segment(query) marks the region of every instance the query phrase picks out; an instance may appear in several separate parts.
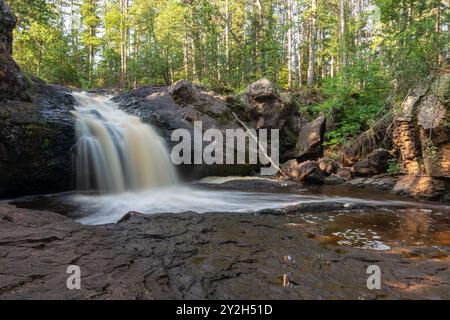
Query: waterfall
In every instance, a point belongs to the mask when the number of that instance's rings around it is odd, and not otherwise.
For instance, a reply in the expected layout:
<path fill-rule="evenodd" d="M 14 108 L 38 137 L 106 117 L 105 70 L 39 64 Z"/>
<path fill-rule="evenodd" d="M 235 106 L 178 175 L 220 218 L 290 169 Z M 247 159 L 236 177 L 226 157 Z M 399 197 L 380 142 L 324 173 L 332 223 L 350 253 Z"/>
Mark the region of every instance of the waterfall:
<path fill-rule="evenodd" d="M 150 125 L 143 123 L 138 117 L 132 116 L 119 109 L 114 103 L 104 96 L 94 96 L 87 93 L 74 93 L 78 105 L 73 113 L 76 118 L 76 157 L 77 189 L 82 190 L 96 190 L 102 193 L 118 193 L 126 191 L 133 191 L 168 185 L 176 183 L 176 174 L 163 140 Z"/>

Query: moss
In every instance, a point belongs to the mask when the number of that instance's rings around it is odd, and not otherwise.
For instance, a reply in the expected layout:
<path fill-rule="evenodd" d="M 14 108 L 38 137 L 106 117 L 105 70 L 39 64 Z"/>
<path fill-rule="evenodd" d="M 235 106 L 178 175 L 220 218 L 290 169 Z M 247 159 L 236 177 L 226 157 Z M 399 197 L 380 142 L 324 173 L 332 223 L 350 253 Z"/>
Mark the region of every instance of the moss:
<path fill-rule="evenodd" d="M 41 145 L 41 149 L 43 150 L 47 150 L 49 147 L 51 143 L 50 140 L 51 139 L 45 138 L 42 143 Z"/>

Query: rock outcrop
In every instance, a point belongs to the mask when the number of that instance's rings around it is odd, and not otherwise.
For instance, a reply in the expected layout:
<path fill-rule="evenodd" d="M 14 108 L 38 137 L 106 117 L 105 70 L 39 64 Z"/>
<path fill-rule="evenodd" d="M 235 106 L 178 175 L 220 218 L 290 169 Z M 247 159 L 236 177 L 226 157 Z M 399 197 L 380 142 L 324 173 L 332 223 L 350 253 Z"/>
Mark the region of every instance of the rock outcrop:
<path fill-rule="evenodd" d="M 186 129 L 194 138 L 194 122 L 201 121 L 203 132 L 208 129 L 216 129 L 222 132 L 225 138 L 225 129 L 238 129 L 242 127 L 232 114 L 232 107 L 227 103 L 225 98 L 217 94 L 204 92 L 187 81 L 182 80 L 169 87 L 143 87 L 117 95 L 114 99 L 124 111 L 138 116 L 145 122 L 152 124 L 159 132 L 170 148 L 176 145 L 180 141 L 172 141 L 171 137 L 174 130 L 179 129 Z M 248 175 L 258 168 L 258 166 L 245 164 L 228 165 L 212 164 L 192 164 L 178 165 L 179 173 L 187 179 L 195 179 L 207 176 Z M 211 142 L 203 142 L 204 149 Z M 192 144 L 192 153 L 194 153 L 194 148 Z M 237 149 L 232 152 L 237 153 Z"/>
<path fill-rule="evenodd" d="M 444 72 L 437 75 L 434 79 L 429 78 L 412 90 L 403 102 L 400 111 L 395 120 L 395 126 L 393 134 L 393 141 L 400 159 L 401 169 L 402 173 L 410 175 L 425 175 L 438 178 L 450 178 L 450 128 L 449 124 L 450 118 L 449 106 L 450 102 L 450 73 Z"/>
<path fill-rule="evenodd" d="M 257 299 L 368 299 L 385 298 L 398 299 L 449 298 L 448 259 L 450 252 L 443 246 L 439 248 L 413 247 L 402 244 L 401 248 L 387 252 L 357 249 L 353 247 L 333 245 L 340 238 L 324 233 L 324 224 L 328 219 L 317 218 L 310 223 L 305 223 L 305 216 L 297 214 L 294 208 L 290 214 L 276 215 L 273 210 L 259 214 L 237 213 L 214 213 L 196 214 L 192 213 L 145 215 L 133 212 L 126 215 L 119 223 L 99 226 L 82 225 L 55 213 L 20 209 L 10 206 L 0 206 L 0 250 L 1 254 L 0 273 L 0 299 L 247 299 L 251 297 Z M 383 285 L 381 290 L 367 290 L 367 264 L 376 262 L 383 269 Z M 76 264 L 81 268 L 81 290 L 67 290 L 67 266 Z M 345 210 L 344 204 L 327 206 L 329 210 Z M 409 290 L 418 286 L 422 290 Z"/>
<path fill-rule="evenodd" d="M 306 184 L 322 184 L 324 180 L 324 177 L 322 172 L 317 161 L 307 161 L 300 163 L 296 162 L 298 161 L 294 159 L 284 163 L 281 167 L 282 171 L 293 181 L 302 182 Z"/>
<path fill-rule="evenodd" d="M 388 162 L 391 156 L 387 150 L 381 149 L 377 149 L 370 154 L 364 159 L 358 162 L 354 166 L 354 174 L 359 177 L 366 177 L 375 175 L 380 174 L 386 172 L 388 166 Z"/>
<path fill-rule="evenodd" d="M 401 173 L 407 175 L 399 180 L 394 190 L 401 193 L 423 198 L 446 199 L 450 198 L 448 188 L 450 176 L 450 108 L 450 72 L 443 71 L 433 77 L 429 77 L 412 89 L 401 105 L 400 111 L 396 117 L 393 135 L 393 141 L 399 160 Z"/>
<path fill-rule="evenodd" d="M 30 194 L 36 194 L 69 190 L 73 187 L 72 147 L 75 142 L 75 136 L 74 119 L 70 112 L 75 102 L 69 91 L 57 86 L 48 86 L 40 82 L 34 82 L 35 90 L 41 92 L 32 96 L 32 101 L 17 101 L 0 102 L 0 197 Z"/>
<path fill-rule="evenodd" d="M 12 33 L 17 21 L 15 16 L 12 13 L 10 9 L 3 0 L 0 0 L 0 101 L 11 99 L 15 99 L 30 100 L 30 98 L 26 91 L 28 89 L 28 85 L 24 75 L 20 72 L 20 68 L 12 58 Z"/>
<path fill-rule="evenodd" d="M 74 143 L 74 119 L 70 112 L 74 104 L 74 100 L 69 91 L 59 86 L 50 86 L 38 79 L 31 79 L 27 81 L 12 58 L 12 31 L 16 23 L 16 19 L 4 1 L 0 0 L 0 149 L 0 198 L 8 196 L 65 191 L 72 187 L 72 174 L 71 149 Z"/>
<path fill-rule="evenodd" d="M 266 128 L 267 129 L 279 129 L 283 127 L 286 121 L 285 114 L 287 110 L 287 106 L 282 100 L 278 90 L 272 82 L 266 79 L 262 79 L 248 86 L 247 91 L 247 97 L 250 108 L 249 112 L 252 118 L 256 118 L 256 129 Z"/>
<path fill-rule="evenodd" d="M 323 156 L 323 146 L 324 136 L 326 128 L 326 120 L 325 116 L 321 116 L 314 121 L 304 124 L 301 128 L 298 137 L 295 153 L 295 157 L 300 161 L 312 160 L 317 159 Z"/>

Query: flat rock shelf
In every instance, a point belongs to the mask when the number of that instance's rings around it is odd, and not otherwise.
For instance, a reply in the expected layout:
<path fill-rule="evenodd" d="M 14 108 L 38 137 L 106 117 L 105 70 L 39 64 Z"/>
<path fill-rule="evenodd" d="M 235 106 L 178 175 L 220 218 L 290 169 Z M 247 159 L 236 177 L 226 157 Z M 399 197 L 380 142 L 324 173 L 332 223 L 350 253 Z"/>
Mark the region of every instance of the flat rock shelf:
<path fill-rule="evenodd" d="M 23 209 L 4 204 L 0 206 L 0 299 L 249 299 L 450 299 L 450 246 L 448 233 L 442 232 L 435 240 L 437 245 L 419 245 L 414 241 L 390 242 L 390 250 L 365 250 L 339 242 L 339 234 L 333 234 L 332 224 L 317 223 L 304 212 L 294 212 L 271 214 L 270 210 L 258 213 L 190 213 L 143 215 L 133 212 L 126 214 L 118 223 L 96 226 L 80 224 L 64 216 L 52 212 Z M 382 271 L 382 290 L 368 290 L 366 269 L 370 265 L 378 265 Z M 68 266 L 73 264 L 81 267 L 81 290 L 68 290 L 66 286 Z"/>

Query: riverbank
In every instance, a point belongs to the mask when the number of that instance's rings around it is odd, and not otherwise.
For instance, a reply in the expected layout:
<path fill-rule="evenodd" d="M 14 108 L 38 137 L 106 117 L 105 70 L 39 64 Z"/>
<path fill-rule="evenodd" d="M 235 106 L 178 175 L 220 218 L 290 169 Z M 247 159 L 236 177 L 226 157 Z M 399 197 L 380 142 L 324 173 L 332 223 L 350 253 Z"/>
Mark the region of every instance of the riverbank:
<path fill-rule="evenodd" d="M 439 209 L 401 204 L 391 207 L 366 203 L 347 205 L 329 201 L 329 203 L 305 204 L 282 209 L 268 209 L 257 212 L 169 213 L 146 215 L 134 212 L 128 213 L 117 223 L 96 226 L 80 224 L 69 218 L 49 211 L 23 209 L 4 204 L 0 206 L 0 253 L 2 260 L 0 270 L 0 299 L 9 299 L 259 299 L 450 299 L 450 283 L 450 227 L 448 208 L 443 206 Z M 81 269 L 81 290 L 67 290 L 66 285 L 68 265 L 78 265 Z M 366 283 L 369 276 L 366 271 L 369 265 L 378 265 L 381 270 L 382 290 L 368 290 Z M 233 186 L 242 188 L 246 181 L 236 181 Z"/>

